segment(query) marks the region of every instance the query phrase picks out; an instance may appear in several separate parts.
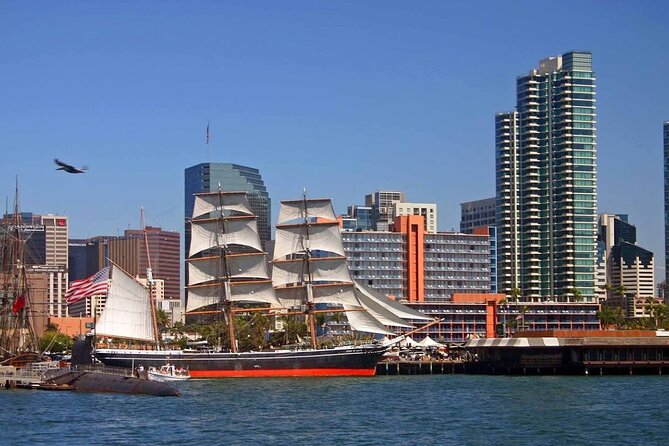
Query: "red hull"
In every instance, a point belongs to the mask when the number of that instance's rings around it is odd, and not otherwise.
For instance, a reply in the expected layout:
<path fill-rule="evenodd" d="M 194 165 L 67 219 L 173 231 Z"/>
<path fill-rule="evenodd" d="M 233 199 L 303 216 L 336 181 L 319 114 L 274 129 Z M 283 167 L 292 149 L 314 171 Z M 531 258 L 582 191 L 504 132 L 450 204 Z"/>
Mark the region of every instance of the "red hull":
<path fill-rule="evenodd" d="M 263 377 L 321 377 L 344 376 L 374 376 L 376 372 L 376 368 L 370 369 L 344 369 L 334 368 L 332 369 L 289 369 L 267 370 L 191 370 L 190 374 L 192 378 L 218 378 Z"/>

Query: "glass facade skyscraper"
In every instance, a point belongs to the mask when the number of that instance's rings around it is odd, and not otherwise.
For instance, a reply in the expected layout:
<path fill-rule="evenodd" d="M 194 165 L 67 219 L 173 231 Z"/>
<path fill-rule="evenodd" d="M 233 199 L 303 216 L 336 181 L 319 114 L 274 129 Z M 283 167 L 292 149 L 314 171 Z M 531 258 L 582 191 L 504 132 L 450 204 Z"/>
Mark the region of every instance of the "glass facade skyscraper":
<path fill-rule="evenodd" d="M 185 216 L 186 220 L 191 218 L 194 202 L 194 193 L 214 192 L 219 190 L 219 184 L 222 191 L 246 191 L 251 208 L 258 218 L 258 229 L 261 242 L 265 243 L 271 239 L 271 200 L 258 169 L 229 163 L 202 163 L 185 169 Z M 190 228 L 186 223 L 186 248 L 190 242 Z"/>
<path fill-rule="evenodd" d="M 576 289 L 585 300 L 594 300 L 595 286 L 597 214 L 596 205 L 596 147 L 595 78 L 592 68 L 592 57 L 590 52 L 575 51 L 542 60 L 539 67 L 517 78 L 517 99 L 516 112 L 500 114 L 496 117 L 497 213 L 499 235 L 500 291 L 508 293 L 515 288 L 520 289 L 523 297 L 535 300 L 572 300 Z"/>

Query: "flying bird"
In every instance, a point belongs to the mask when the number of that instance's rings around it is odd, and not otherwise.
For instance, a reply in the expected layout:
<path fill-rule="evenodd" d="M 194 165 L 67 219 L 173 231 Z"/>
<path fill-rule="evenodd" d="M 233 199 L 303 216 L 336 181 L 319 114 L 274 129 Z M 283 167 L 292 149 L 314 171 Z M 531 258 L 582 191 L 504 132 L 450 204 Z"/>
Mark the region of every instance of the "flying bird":
<path fill-rule="evenodd" d="M 83 173 L 87 170 L 86 166 L 79 167 L 75 167 L 66 163 L 63 162 L 55 158 L 54 162 L 59 166 L 56 170 L 62 170 L 66 172 L 74 174 Z"/>

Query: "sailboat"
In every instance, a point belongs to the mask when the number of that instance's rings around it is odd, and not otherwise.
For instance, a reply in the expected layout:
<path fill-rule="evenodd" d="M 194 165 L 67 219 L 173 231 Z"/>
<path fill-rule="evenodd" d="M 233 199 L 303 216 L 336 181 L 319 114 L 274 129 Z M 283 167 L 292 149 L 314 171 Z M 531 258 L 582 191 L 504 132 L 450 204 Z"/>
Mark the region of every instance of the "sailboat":
<path fill-rule="evenodd" d="M 0 363 L 21 367 L 28 363 L 42 360 L 41 354 L 36 353 L 39 346 L 33 326 L 34 316 L 25 263 L 26 245 L 21 233 L 22 222 L 19 210 L 18 195 L 18 184 L 15 197 L 14 213 L 9 224 L 4 225 L 0 249 Z"/>
<path fill-rule="evenodd" d="M 387 346 L 376 344 L 318 349 L 314 318 L 321 313 L 337 311 L 345 312 L 352 329 L 369 333 L 394 335 L 387 327 L 412 327 L 404 318 L 431 320 L 422 314 L 365 289 L 352 280 L 347 266 L 337 220 L 330 199 L 306 199 L 285 201 L 281 203 L 270 278 L 266 254 L 262 250 L 257 228 L 257 218 L 252 211 L 245 192 L 218 192 L 195 194 L 188 264 L 189 274 L 187 310 L 190 314 L 207 313 L 224 315 L 229 330 L 230 346 L 228 351 L 142 350 L 96 349 L 95 356 L 105 364 L 124 367 L 159 367 L 167 362 L 189 370 L 192 378 L 247 377 L 350 376 L 372 376 Z M 291 349 L 239 352 L 235 337 L 234 314 L 260 311 L 277 315 L 298 313 L 306 318 L 310 332 L 311 348 L 298 350 Z M 150 340 L 156 335 L 145 328 L 151 325 L 149 298 L 137 289 L 138 299 L 115 304 L 118 289 L 131 289 L 113 285 L 117 276 L 112 272 L 107 304 L 97 331 L 98 335 Z M 134 329 L 130 329 L 132 319 L 122 314 L 130 311 L 138 318 Z M 113 329 L 106 321 L 111 317 L 119 321 Z M 239 304 L 255 304 L 261 307 L 245 308 Z M 121 333 L 121 320 L 128 331 Z"/>

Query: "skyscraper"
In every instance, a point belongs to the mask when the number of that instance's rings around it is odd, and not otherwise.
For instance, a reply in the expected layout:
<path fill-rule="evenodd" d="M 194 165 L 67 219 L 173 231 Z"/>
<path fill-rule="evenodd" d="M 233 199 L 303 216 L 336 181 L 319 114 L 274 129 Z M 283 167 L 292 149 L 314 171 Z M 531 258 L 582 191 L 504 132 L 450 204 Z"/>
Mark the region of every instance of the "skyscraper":
<path fill-rule="evenodd" d="M 503 293 L 510 294 L 512 290 L 520 289 L 520 259 L 519 226 L 520 211 L 518 193 L 519 193 L 518 116 L 517 112 L 497 113 L 495 120 L 496 174 L 496 220 L 498 247 L 497 255 L 498 259 L 498 290 Z"/>
<path fill-rule="evenodd" d="M 219 185 L 222 191 L 246 191 L 251 208 L 258 218 L 258 229 L 261 242 L 265 243 L 271 239 L 271 200 L 258 169 L 229 163 L 202 163 L 185 169 L 185 216 L 186 220 L 190 219 L 194 203 L 194 193 L 218 191 Z M 186 251 L 190 241 L 190 227 L 186 224 Z"/>
<path fill-rule="evenodd" d="M 537 68 L 517 78 L 517 99 L 516 112 L 500 114 L 496 116 L 497 205 L 500 251 L 500 291 L 508 293 L 514 288 L 520 288 L 523 297 L 538 300 L 572 300 L 576 289 L 585 300 L 595 299 L 596 240 L 597 224 L 596 203 L 595 78 L 592 68 L 592 57 L 590 52 L 575 51 L 542 60 Z"/>
<path fill-rule="evenodd" d="M 496 222 L 495 215 L 496 197 L 460 203 L 461 209 L 460 232 L 465 233 L 471 233 L 474 228 L 485 226 L 495 226 Z"/>

